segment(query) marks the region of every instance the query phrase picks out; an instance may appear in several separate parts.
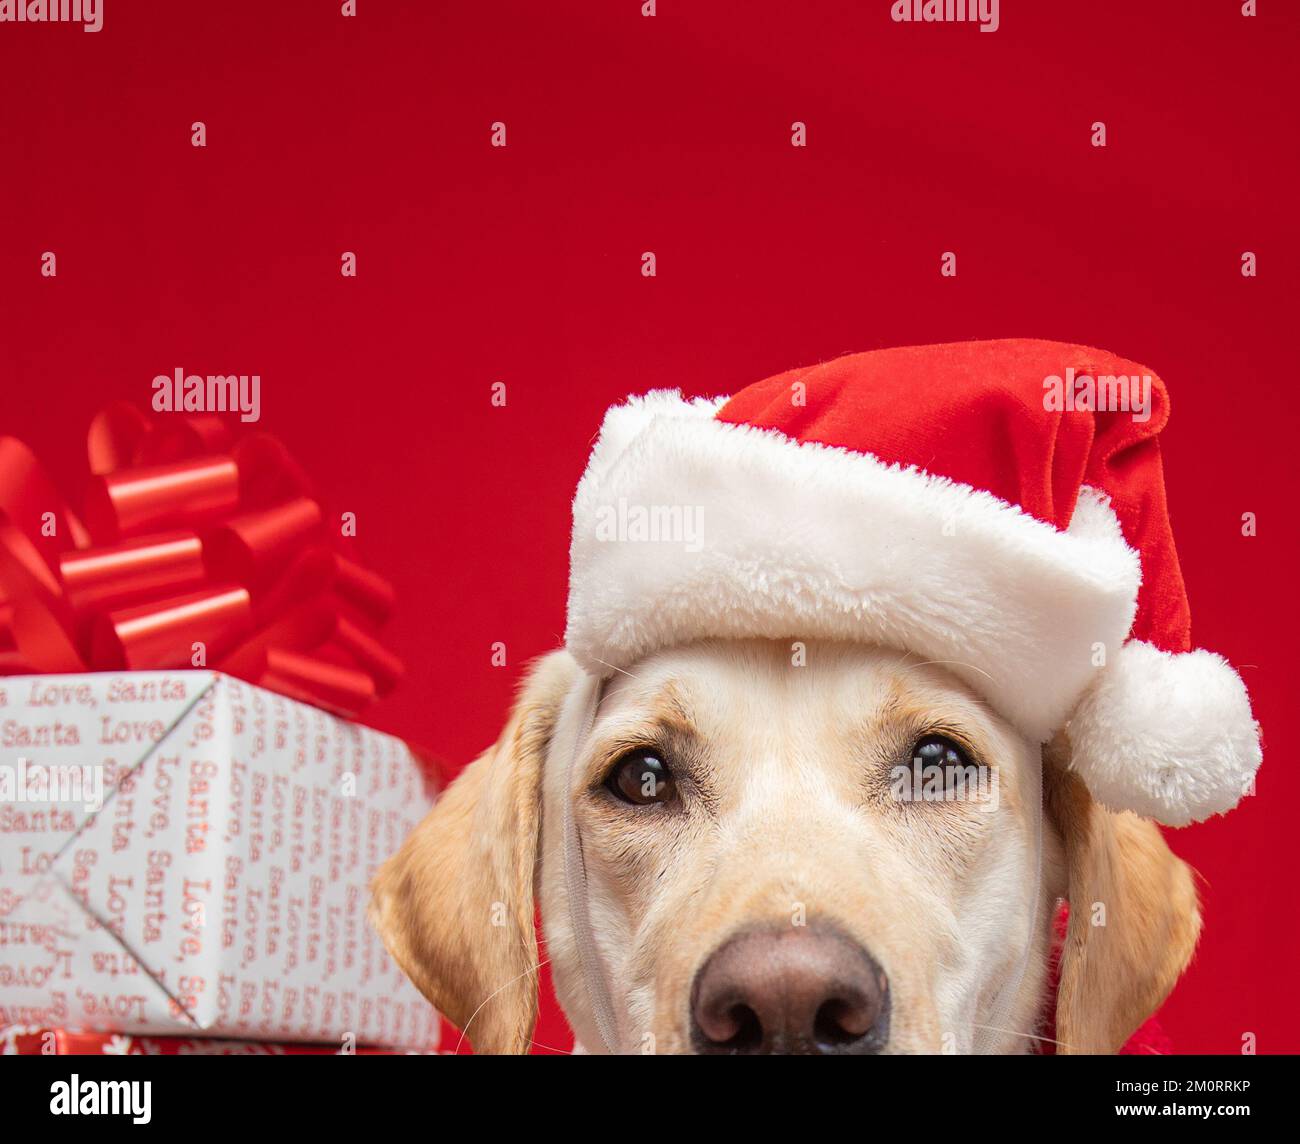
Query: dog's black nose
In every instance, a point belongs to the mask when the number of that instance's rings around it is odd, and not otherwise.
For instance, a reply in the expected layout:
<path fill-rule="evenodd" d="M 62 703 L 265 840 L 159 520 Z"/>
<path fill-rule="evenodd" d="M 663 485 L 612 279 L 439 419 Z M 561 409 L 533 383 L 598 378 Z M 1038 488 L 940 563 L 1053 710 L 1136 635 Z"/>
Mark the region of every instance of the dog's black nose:
<path fill-rule="evenodd" d="M 812 925 L 747 931 L 734 936 L 713 952 L 695 977 L 692 994 L 693 1041 L 697 1052 L 715 1054 L 868 1054 L 881 1052 L 888 1040 L 890 1002 L 886 975 L 866 950 L 834 929 Z"/>

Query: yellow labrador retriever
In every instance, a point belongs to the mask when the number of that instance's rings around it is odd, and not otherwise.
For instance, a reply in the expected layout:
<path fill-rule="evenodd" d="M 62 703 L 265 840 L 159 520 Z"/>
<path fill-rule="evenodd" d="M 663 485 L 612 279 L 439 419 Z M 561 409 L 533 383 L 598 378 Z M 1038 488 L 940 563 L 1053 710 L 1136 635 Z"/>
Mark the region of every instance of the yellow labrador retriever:
<path fill-rule="evenodd" d="M 1023 1052 L 1032 1050 L 1044 1004 L 1055 903 L 1071 903 L 1057 1004 L 1057 1052 L 1114 1052 L 1164 999 L 1191 957 L 1200 925 L 1193 875 L 1149 821 L 1101 808 L 1069 768 L 1069 743 L 1060 735 L 1046 750 L 1029 741 L 938 663 L 854 644 L 735 640 L 699 642 L 650 655 L 600 689 L 589 728 L 563 730 L 586 679 L 564 651 L 536 664 L 499 740 L 461 775 L 375 880 L 372 916 L 393 955 L 424 993 L 484 1052 L 527 1052 L 537 1013 L 536 907 L 540 910 L 557 992 L 581 1047 L 626 1053 L 872 1053 Z M 566 876 L 566 823 L 580 841 L 580 883 Z"/>

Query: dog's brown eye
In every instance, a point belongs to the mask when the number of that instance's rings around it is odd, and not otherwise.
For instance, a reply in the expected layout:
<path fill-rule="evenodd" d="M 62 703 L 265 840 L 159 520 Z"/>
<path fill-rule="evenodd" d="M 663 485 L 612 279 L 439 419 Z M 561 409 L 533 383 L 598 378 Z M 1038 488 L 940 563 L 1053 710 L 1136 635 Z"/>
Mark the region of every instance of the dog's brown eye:
<path fill-rule="evenodd" d="M 662 759 L 652 751 L 638 750 L 621 757 L 611 771 L 605 785 L 615 796 L 626 802 L 637 805 L 667 802 L 674 796 L 675 786 L 671 775 Z"/>
<path fill-rule="evenodd" d="M 910 802 L 953 801 L 985 797 L 988 775 L 987 768 L 973 764 L 967 751 L 951 739 L 937 734 L 923 737 L 912 748 L 910 764 L 896 773 L 895 793 L 901 800 Z"/>
<path fill-rule="evenodd" d="M 913 749 L 912 755 L 914 762 L 922 766 L 961 767 L 971 765 L 964 750 L 950 739 L 940 735 L 931 735 L 920 740 Z"/>

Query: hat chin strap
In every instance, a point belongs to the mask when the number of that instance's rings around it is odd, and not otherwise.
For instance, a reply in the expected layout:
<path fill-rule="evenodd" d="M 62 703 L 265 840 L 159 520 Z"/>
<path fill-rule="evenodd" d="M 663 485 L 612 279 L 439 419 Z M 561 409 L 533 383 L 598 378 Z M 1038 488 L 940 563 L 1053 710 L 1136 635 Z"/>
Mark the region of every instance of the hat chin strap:
<path fill-rule="evenodd" d="M 1038 807 L 1038 813 L 1034 815 L 1034 874 L 1029 925 L 1020 957 L 1014 970 L 1001 984 L 991 1006 L 987 1021 L 976 1026 L 973 1048 L 974 1055 L 988 1055 L 992 1053 L 995 1036 L 1009 1032 L 1017 1036 L 1021 1035 L 1019 1030 L 1008 1029 L 1007 1021 L 1012 1005 L 1020 994 L 1039 923 L 1039 913 L 1041 908 L 1044 795 L 1042 756 L 1041 749 L 1035 753 L 1036 762 L 1032 767 L 1036 789 L 1028 804 Z"/>
<path fill-rule="evenodd" d="M 618 1022 L 609 984 L 596 942 L 590 916 L 587 873 L 581 837 L 575 815 L 573 783 L 578 757 L 591 735 L 603 686 L 599 678 L 588 674 L 570 697 L 570 704 L 565 713 L 565 726 L 559 735 L 561 751 L 567 754 L 562 820 L 564 855 L 564 872 L 571 926 L 586 990 L 604 1052 L 608 1054 L 618 1053 L 621 1042 Z M 564 730 L 573 737 L 571 743 L 564 742 Z"/>
<path fill-rule="evenodd" d="M 604 1054 L 619 1054 L 623 1040 L 607 974 L 599 952 L 591 922 L 587 871 L 580 832 L 574 811 L 573 781 L 581 751 L 591 736 L 603 688 L 602 680 L 588 673 L 571 695 L 556 735 L 556 747 L 566 759 L 562 820 L 564 873 L 570 921 L 580 968 Z M 1042 875 L 1043 779 L 1040 751 L 1034 771 L 1036 794 L 1030 801 L 1040 808 L 1034 819 L 1035 872 L 1032 891 L 1030 923 L 1021 955 L 1013 973 L 1001 984 L 990 1011 L 988 1022 L 976 1026 L 973 1048 L 977 1055 L 991 1052 L 996 1034 L 1006 1033 L 1005 1021 L 1011 1005 L 1021 990 L 1039 920 Z"/>

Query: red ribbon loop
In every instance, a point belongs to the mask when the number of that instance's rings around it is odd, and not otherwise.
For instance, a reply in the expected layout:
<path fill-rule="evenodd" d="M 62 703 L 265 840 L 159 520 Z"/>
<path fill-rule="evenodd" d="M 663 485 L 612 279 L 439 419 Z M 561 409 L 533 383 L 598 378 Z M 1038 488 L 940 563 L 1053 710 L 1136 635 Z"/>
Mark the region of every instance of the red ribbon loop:
<path fill-rule="evenodd" d="M 345 715 L 352 715 L 395 686 L 403 665 L 377 638 L 376 631 L 392 610 L 393 592 L 386 580 L 337 552 L 326 540 L 323 513 L 302 470 L 277 439 L 257 432 L 234 443 L 218 417 L 189 417 L 161 424 L 122 403 L 97 413 L 87 437 L 89 472 L 83 522 L 65 506 L 31 451 L 14 438 L 0 438 L 0 674 L 211 667 Z"/>
<path fill-rule="evenodd" d="M 216 519 L 237 509 L 240 499 L 238 469 L 232 457 L 216 456 L 112 473 L 96 478 L 88 494 L 85 508 L 86 522 L 92 534 L 109 539 L 133 536 L 163 528 Z"/>

